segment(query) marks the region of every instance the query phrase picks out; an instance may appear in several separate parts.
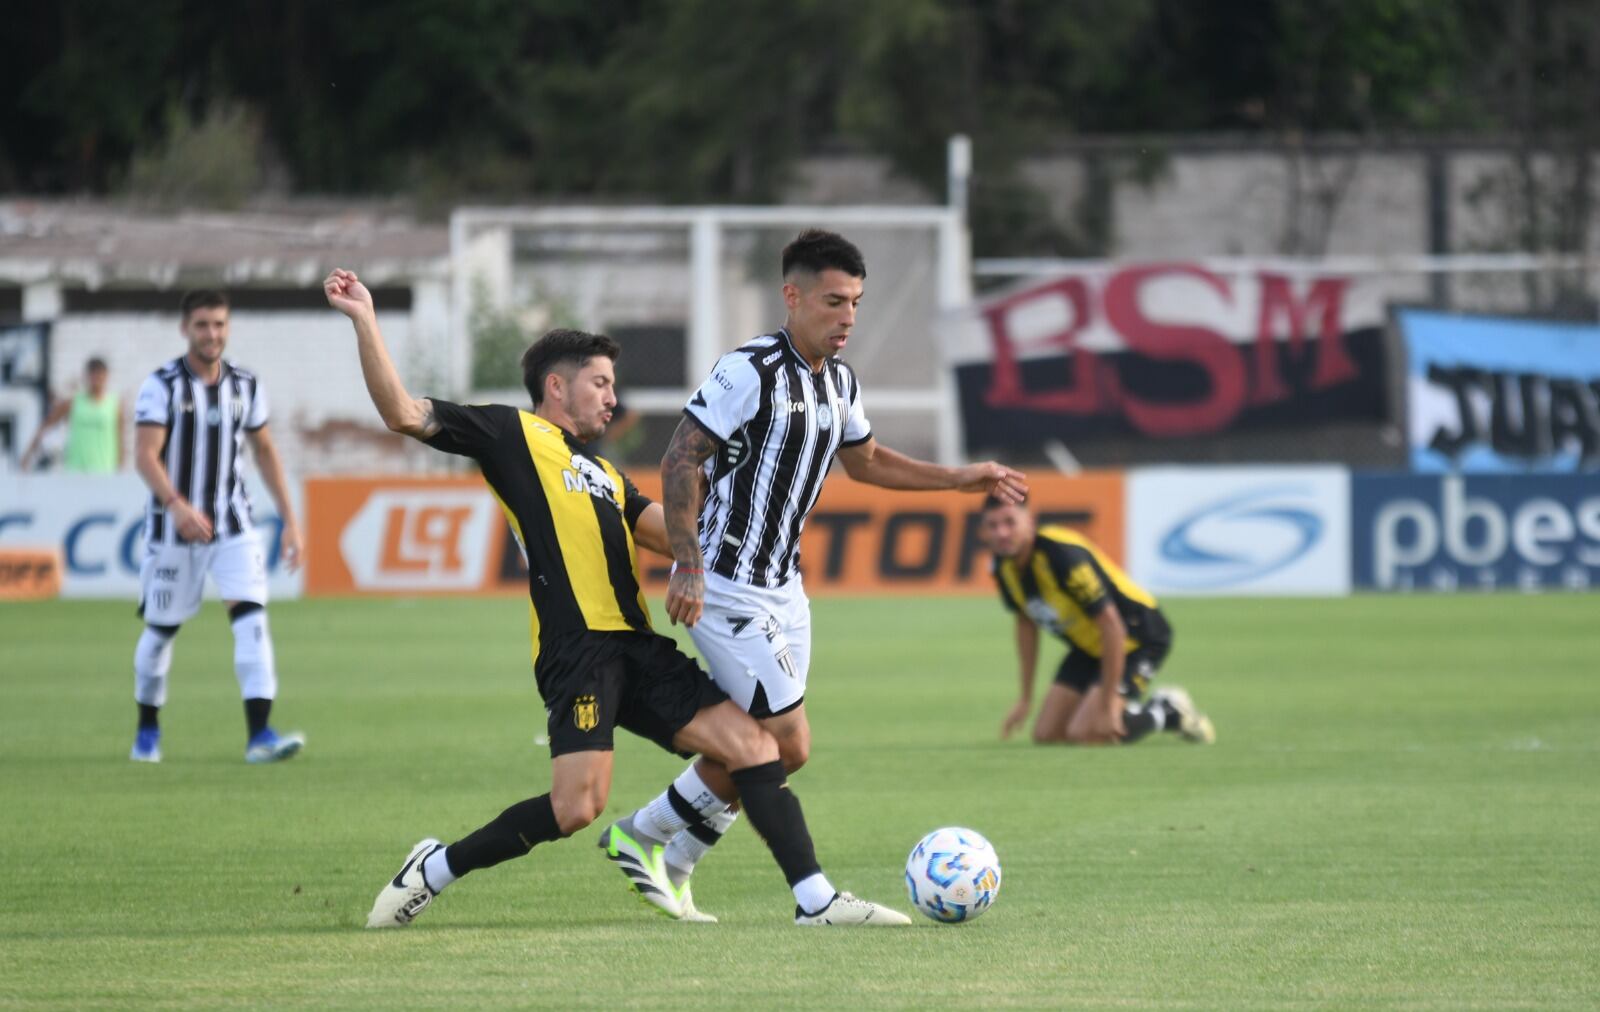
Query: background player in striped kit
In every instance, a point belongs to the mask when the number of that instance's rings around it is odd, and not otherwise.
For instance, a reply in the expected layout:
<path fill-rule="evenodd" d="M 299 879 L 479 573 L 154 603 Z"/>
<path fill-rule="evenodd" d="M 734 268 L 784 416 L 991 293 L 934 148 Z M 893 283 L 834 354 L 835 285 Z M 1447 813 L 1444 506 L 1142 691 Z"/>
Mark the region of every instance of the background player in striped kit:
<path fill-rule="evenodd" d="M 273 647 L 266 617 L 267 587 L 265 548 L 254 525 L 243 481 L 244 443 L 250 442 L 263 480 L 277 504 L 282 522 L 281 547 L 286 564 L 292 568 L 300 562 L 301 538 L 280 459 L 269 432 L 267 399 L 257 377 L 222 358 L 229 334 L 229 301 L 221 291 L 194 291 L 182 297 L 180 330 L 189 345 L 186 354 L 163 365 L 144 381 L 136 402 L 135 468 L 151 491 L 145 522 L 146 555 L 142 566 L 140 615 L 147 623 L 135 649 L 135 697 L 140 714 L 130 759 L 160 762 L 159 708 L 165 703 L 174 639 L 181 624 L 199 610 L 206 575 L 210 573 L 227 605 L 235 640 L 234 667 L 244 701 L 247 729 L 246 761 L 271 762 L 294 756 L 305 743 L 302 734 L 278 735 L 267 723 L 277 688 Z"/>
<path fill-rule="evenodd" d="M 835 455 L 853 480 L 889 489 L 916 490 L 961 489 L 1019 503 L 1027 492 L 1022 474 L 991 461 L 952 468 L 917 460 L 875 443 L 855 373 L 838 357 L 850 337 L 864 289 L 866 267 L 860 250 L 837 233 L 807 229 L 784 249 L 781 264 L 787 323 L 778 332 L 758 337 L 722 358 L 689 402 L 662 465 L 665 515 L 675 565 L 666 600 L 670 619 L 684 622 L 719 686 L 775 735 L 786 770 L 795 771 L 809 758 L 810 731 L 804 707 L 811 641 L 809 610 L 798 567 L 799 537 Z M 694 865 L 733 823 L 734 785 L 722 767 L 702 757 L 653 802 L 610 827 L 602 842 L 616 860 L 618 839 L 650 856 L 655 880 L 645 897 L 676 916 L 698 916 L 687 882 Z"/>

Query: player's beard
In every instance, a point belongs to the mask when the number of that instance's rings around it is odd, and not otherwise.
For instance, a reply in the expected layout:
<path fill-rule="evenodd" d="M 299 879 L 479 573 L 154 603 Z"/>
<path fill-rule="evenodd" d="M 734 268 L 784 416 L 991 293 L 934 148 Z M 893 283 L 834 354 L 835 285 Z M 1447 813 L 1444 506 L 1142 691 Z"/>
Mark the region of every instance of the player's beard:
<path fill-rule="evenodd" d="M 571 420 L 575 430 L 574 434 L 580 442 L 587 443 L 594 441 L 604 434 L 606 424 L 601 418 L 605 409 L 596 410 L 593 415 L 586 417 L 580 414 L 581 407 L 578 396 L 573 395 L 563 403 L 563 410 Z"/>

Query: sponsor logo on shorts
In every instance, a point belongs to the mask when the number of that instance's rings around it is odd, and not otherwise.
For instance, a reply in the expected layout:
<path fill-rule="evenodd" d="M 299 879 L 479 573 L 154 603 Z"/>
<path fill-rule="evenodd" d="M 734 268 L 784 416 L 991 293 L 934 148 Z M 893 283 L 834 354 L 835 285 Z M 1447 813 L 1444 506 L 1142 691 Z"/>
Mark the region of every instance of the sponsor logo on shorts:
<path fill-rule="evenodd" d="M 578 696 L 574 703 L 573 710 L 574 724 L 579 731 L 588 732 L 598 725 L 598 704 L 595 696 L 591 695 Z"/>

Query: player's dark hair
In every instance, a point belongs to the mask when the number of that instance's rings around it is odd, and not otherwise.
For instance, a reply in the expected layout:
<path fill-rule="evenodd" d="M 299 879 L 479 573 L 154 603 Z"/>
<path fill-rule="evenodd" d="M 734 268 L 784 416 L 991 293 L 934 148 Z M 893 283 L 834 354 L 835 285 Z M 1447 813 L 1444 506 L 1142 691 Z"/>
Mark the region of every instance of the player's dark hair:
<path fill-rule="evenodd" d="M 568 329 L 554 329 L 544 335 L 524 352 L 521 361 L 525 385 L 536 408 L 542 403 L 545 378 L 556 369 L 570 366 L 573 371 L 580 370 L 594 357 L 603 356 L 615 361 L 620 355 L 621 349 L 618 343 L 609 336 Z"/>
<path fill-rule="evenodd" d="M 863 256 L 855 245 L 837 233 L 819 229 L 806 229 L 786 246 L 782 253 L 782 276 L 787 279 L 793 269 L 800 269 L 816 275 L 830 269 L 836 269 L 856 278 L 866 278 L 866 270 Z"/>
<path fill-rule="evenodd" d="M 88 359 L 85 364 L 85 372 L 93 372 L 97 371 L 108 372 L 109 368 L 105 359 L 98 356 L 93 356 Z"/>
<path fill-rule="evenodd" d="M 203 289 L 186 292 L 180 301 L 180 309 L 182 320 L 186 322 L 195 310 L 203 308 L 222 308 L 227 310 L 230 306 L 230 300 L 226 293 L 216 290 Z"/>
<path fill-rule="evenodd" d="M 992 509 L 1003 507 L 1014 504 L 1002 498 L 993 493 L 989 493 L 983 501 L 981 511 L 986 512 Z M 1014 505 L 1027 506 L 1029 502 L 1028 495 L 1024 493 L 1022 501 Z"/>

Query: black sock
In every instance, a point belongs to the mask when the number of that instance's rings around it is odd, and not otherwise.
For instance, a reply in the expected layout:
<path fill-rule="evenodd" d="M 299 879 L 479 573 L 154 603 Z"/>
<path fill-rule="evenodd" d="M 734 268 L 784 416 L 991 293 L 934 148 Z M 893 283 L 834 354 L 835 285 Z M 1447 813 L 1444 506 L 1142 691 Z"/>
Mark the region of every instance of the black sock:
<path fill-rule="evenodd" d="M 159 729 L 159 706 L 138 703 L 138 729 Z"/>
<path fill-rule="evenodd" d="M 261 698 L 244 699 L 244 705 L 247 724 L 247 731 L 249 738 L 253 739 L 268 727 L 268 720 L 272 706 L 272 700 Z"/>
<path fill-rule="evenodd" d="M 471 871 L 489 867 L 526 854 L 537 844 L 561 838 L 562 834 L 554 814 L 550 795 L 546 794 L 511 805 L 489 823 L 448 846 L 445 857 L 453 875 L 462 876 Z"/>
<path fill-rule="evenodd" d="M 790 886 L 821 871 L 797 796 L 787 786 L 786 773 L 781 762 L 776 760 L 762 765 L 731 771 L 731 776 L 738 789 L 743 807 L 753 827 L 766 842 Z"/>
<path fill-rule="evenodd" d="M 1146 708 L 1136 712 L 1130 709 L 1124 709 L 1123 720 L 1125 732 L 1121 740 L 1123 743 L 1130 744 L 1158 729 L 1156 715 Z"/>

